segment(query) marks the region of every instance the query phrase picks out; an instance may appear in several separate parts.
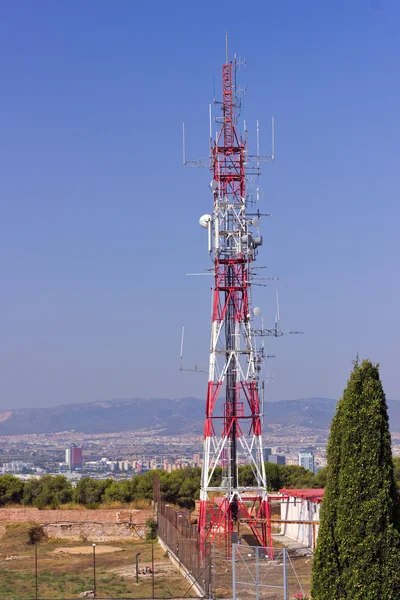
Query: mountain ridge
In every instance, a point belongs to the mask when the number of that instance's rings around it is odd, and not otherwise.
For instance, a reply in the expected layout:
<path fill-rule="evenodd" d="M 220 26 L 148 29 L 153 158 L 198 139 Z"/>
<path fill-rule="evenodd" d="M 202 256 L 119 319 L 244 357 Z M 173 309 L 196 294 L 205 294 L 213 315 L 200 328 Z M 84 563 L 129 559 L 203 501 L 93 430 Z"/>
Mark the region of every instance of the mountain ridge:
<path fill-rule="evenodd" d="M 174 399 L 160 398 L 147 399 L 143 398 L 117 399 L 62 405 L 54 407 L 7 410 L 0 412 L 0 435 L 17 435 L 47 433 L 55 433 L 60 431 L 71 430 L 84 433 L 108 433 L 148 429 L 167 435 L 177 435 L 185 433 L 201 434 L 203 430 L 205 411 L 205 401 L 197 398 L 187 397 Z M 298 428 L 313 430 L 328 429 L 333 416 L 337 401 L 329 398 L 312 397 L 296 399 L 264 402 L 264 431 L 268 432 L 279 428 L 291 430 Z M 388 404 L 391 432 L 400 432 L 400 401 L 389 400 Z"/>

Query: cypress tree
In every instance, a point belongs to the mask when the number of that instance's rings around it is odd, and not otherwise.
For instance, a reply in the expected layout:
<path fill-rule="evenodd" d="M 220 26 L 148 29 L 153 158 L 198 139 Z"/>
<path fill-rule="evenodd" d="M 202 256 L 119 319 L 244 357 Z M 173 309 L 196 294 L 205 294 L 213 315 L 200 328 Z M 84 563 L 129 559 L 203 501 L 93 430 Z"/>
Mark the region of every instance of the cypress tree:
<path fill-rule="evenodd" d="M 378 366 L 365 359 L 361 364 L 357 359 L 342 398 L 339 402 L 332 422 L 327 451 L 327 481 L 321 511 L 321 521 L 313 566 L 312 587 L 312 600 L 400 600 L 400 537 L 397 493 L 394 476 L 386 400 L 380 379 Z"/>

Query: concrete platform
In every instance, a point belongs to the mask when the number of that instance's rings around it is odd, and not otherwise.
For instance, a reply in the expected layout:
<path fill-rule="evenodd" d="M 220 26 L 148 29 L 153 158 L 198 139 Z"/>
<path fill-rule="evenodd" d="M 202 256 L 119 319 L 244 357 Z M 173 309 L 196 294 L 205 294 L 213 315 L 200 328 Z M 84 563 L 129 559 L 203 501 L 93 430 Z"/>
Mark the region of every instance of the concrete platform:
<path fill-rule="evenodd" d="M 310 547 L 306 546 L 295 540 L 286 536 L 279 534 L 272 534 L 272 538 L 278 542 L 283 546 L 289 550 L 295 552 L 301 556 L 306 556 L 313 557 L 313 551 Z"/>

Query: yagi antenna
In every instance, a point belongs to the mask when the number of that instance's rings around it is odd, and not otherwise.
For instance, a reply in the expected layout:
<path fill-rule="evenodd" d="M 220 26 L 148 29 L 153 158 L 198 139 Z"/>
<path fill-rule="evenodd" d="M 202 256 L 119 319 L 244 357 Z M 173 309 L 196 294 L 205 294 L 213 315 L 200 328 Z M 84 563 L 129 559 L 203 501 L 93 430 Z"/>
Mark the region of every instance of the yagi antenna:
<path fill-rule="evenodd" d="M 271 127 L 271 155 L 262 155 L 260 152 L 260 125 L 258 119 L 256 122 L 256 154 L 252 155 L 248 154 L 247 159 L 248 161 L 253 163 L 256 162 L 257 164 L 257 168 L 260 168 L 260 163 L 267 162 L 273 162 L 275 157 L 275 120 L 272 116 Z"/>
<path fill-rule="evenodd" d="M 199 168 L 204 167 L 208 167 L 210 161 L 209 157 L 205 158 L 201 158 L 193 160 L 186 160 L 186 143 L 185 128 L 185 124 L 186 123 L 182 122 L 182 145 L 183 165 L 186 167 L 195 167 Z"/>
<path fill-rule="evenodd" d="M 185 368 L 183 365 L 183 358 L 184 336 L 184 325 L 182 328 L 181 340 L 180 353 L 180 371 L 184 371 L 199 372 L 208 373 L 208 371 L 204 369 L 202 365 L 196 365 L 192 368 Z"/>
<path fill-rule="evenodd" d="M 269 329 L 264 327 L 263 321 L 260 329 L 258 328 L 252 329 L 253 334 L 257 336 L 264 337 L 264 336 L 281 337 L 284 335 L 288 334 L 292 335 L 297 334 L 302 334 L 305 332 L 299 331 L 294 331 L 282 332 L 280 324 L 280 311 L 278 290 L 276 288 L 276 304 L 275 325 L 273 329 Z"/>

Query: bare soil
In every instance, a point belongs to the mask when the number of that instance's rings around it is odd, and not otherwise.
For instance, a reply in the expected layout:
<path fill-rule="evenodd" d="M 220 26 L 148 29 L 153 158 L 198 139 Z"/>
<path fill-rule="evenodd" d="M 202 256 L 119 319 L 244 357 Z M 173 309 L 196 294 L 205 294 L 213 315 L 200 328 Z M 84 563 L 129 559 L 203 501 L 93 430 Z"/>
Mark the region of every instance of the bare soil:
<path fill-rule="evenodd" d="M 54 552 L 56 554 L 93 554 L 93 546 L 75 546 L 73 547 L 64 547 L 55 549 Z M 96 548 L 95 551 L 96 555 L 101 554 L 114 552 L 118 552 L 123 550 L 123 548 L 114 546 L 104 545 L 100 545 L 96 544 Z"/>
<path fill-rule="evenodd" d="M 176 569 L 172 563 L 163 561 L 162 562 L 156 561 L 154 563 L 154 573 L 155 579 L 161 579 L 167 577 L 173 577 L 176 573 Z M 117 575 L 127 578 L 136 579 L 136 569 L 135 565 L 125 565 L 127 566 L 117 567 L 110 570 Z M 139 577 L 152 579 L 152 573 L 144 573 L 139 575 L 141 576 Z"/>

